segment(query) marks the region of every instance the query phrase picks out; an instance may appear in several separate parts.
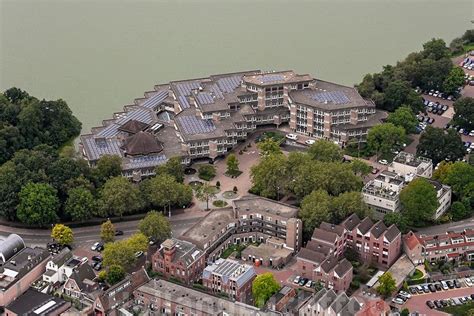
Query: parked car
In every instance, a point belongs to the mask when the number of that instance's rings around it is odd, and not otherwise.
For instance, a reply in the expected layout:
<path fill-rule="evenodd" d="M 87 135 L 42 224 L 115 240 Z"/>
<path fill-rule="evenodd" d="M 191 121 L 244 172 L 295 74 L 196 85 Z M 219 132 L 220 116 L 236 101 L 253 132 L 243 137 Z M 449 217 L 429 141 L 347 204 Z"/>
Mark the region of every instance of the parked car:
<path fill-rule="evenodd" d="M 401 295 L 397 295 L 396 298 L 399 299 L 400 299 L 404 302 L 405 302 L 409 299 L 406 297 Z"/>
<path fill-rule="evenodd" d="M 115 230 L 115 236 L 120 236 L 124 234 L 125 233 L 121 230 Z"/>
<path fill-rule="evenodd" d="M 96 262 L 93 266 L 94 270 L 99 271 L 102 269 L 102 262 Z"/>
<path fill-rule="evenodd" d="M 448 290 L 449 288 L 449 287 L 446 282 L 447 281 L 441 281 L 441 285 L 443 289 L 444 290 Z"/>
<path fill-rule="evenodd" d="M 86 257 L 84 257 L 79 260 L 83 263 L 81 264 L 84 264 L 88 262 L 88 258 Z"/>
<path fill-rule="evenodd" d="M 454 287 L 454 285 L 451 281 L 447 280 L 449 281 L 446 281 L 447 286 L 451 289 L 455 288 Z"/>
<path fill-rule="evenodd" d="M 428 287 L 431 292 L 436 292 L 436 289 L 434 285 L 433 284 L 429 284 Z"/>
<path fill-rule="evenodd" d="M 429 118 L 427 122 L 429 124 L 433 124 L 435 120 L 434 118 Z"/>
<path fill-rule="evenodd" d="M 437 308 L 441 308 L 442 306 L 443 305 L 439 302 L 441 301 L 435 300 L 433 302 L 436 307 Z"/>
<path fill-rule="evenodd" d="M 305 144 L 309 145 L 313 145 L 315 142 L 315 140 L 309 139 L 305 141 Z"/>
<path fill-rule="evenodd" d="M 135 253 L 135 257 L 138 258 L 142 256 L 143 255 L 143 251 L 138 251 Z"/>
<path fill-rule="evenodd" d="M 393 297 L 392 302 L 399 305 L 403 305 L 404 303 L 404 301 L 402 299 L 398 298 L 394 298 Z"/>
<path fill-rule="evenodd" d="M 378 161 L 380 164 L 384 165 L 388 165 L 388 161 L 384 159 L 382 159 Z"/>
<path fill-rule="evenodd" d="M 431 301 L 426 301 L 426 305 L 431 309 L 433 309 L 435 306 L 433 302 Z"/>
<path fill-rule="evenodd" d="M 416 285 L 416 289 L 419 294 L 425 293 L 424 292 L 422 287 L 418 285 L 417 287 Z"/>
<path fill-rule="evenodd" d="M 287 134 L 284 136 L 288 139 L 296 141 L 298 137 L 296 134 Z"/>
<path fill-rule="evenodd" d="M 410 293 L 413 294 L 417 294 L 417 292 L 415 288 L 414 287 L 410 287 L 409 290 Z"/>
<path fill-rule="evenodd" d="M 92 261 L 97 262 L 102 262 L 103 258 L 100 256 L 96 255 L 91 257 Z"/>
<path fill-rule="evenodd" d="M 428 285 L 423 285 L 422 288 L 424 293 L 429 293 L 430 291 Z"/>
<path fill-rule="evenodd" d="M 97 251 L 97 248 L 100 244 L 100 242 L 96 242 L 91 246 L 91 250 L 96 251 Z"/>
<path fill-rule="evenodd" d="M 372 168 L 371 174 L 372 173 L 373 174 L 377 174 L 380 170 L 376 168 Z"/>
<path fill-rule="evenodd" d="M 305 284 L 306 289 L 307 288 L 311 288 L 313 282 L 310 280 Z"/>
<path fill-rule="evenodd" d="M 442 291 L 442 286 L 438 283 L 437 284 L 436 282 L 435 287 L 437 291 Z"/>
<path fill-rule="evenodd" d="M 404 291 L 400 291 L 399 294 L 400 295 L 405 296 L 403 297 L 411 298 L 411 294 L 408 293 Z"/>
<path fill-rule="evenodd" d="M 301 278 L 299 275 L 295 277 L 293 281 L 294 284 L 298 284 Z"/>
<path fill-rule="evenodd" d="M 460 282 L 457 282 L 459 281 L 455 279 L 454 281 L 454 285 L 456 288 L 460 288 L 461 286 Z"/>
<path fill-rule="evenodd" d="M 474 136 L 474 130 L 471 130 L 469 134 L 469 136 Z"/>
<path fill-rule="evenodd" d="M 468 287 L 472 287 L 473 283 L 472 283 L 471 279 L 467 278 L 466 277 L 464 281 Z"/>

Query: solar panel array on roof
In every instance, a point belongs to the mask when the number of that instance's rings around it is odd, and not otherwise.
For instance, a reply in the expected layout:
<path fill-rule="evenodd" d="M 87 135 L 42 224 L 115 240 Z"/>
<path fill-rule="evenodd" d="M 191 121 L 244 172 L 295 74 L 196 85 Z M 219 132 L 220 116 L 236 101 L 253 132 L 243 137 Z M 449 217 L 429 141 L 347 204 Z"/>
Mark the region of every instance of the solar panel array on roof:
<path fill-rule="evenodd" d="M 183 109 L 185 109 L 190 108 L 190 105 L 186 97 L 187 96 L 178 96 L 178 101 Z"/>
<path fill-rule="evenodd" d="M 176 85 L 179 95 L 185 96 L 189 96 L 190 95 L 192 90 L 197 89 L 199 89 L 200 85 L 200 82 L 198 81 L 190 81 L 192 82 L 187 82 L 177 83 Z"/>
<path fill-rule="evenodd" d="M 217 129 L 214 124 L 211 120 L 200 119 L 195 116 L 184 116 L 176 118 L 178 122 L 182 128 L 184 133 L 189 135 L 209 133 Z"/>
<path fill-rule="evenodd" d="M 120 143 L 119 141 L 112 139 L 106 140 L 102 140 L 91 138 L 84 138 L 83 141 L 83 145 L 90 154 L 89 159 L 94 160 L 100 159 L 99 158 L 104 155 L 117 155 L 121 156 Z"/>
<path fill-rule="evenodd" d="M 212 84 L 209 89 L 210 89 L 211 92 L 218 98 L 224 98 L 224 96 L 222 92 L 217 84 Z"/>
<path fill-rule="evenodd" d="M 145 156 L 141 157 L 133 158 L 127 163 L 125 167 L 128 169 L 137 168 L 142 168 L 151 167 L 165 163 L 167 159 L 165 155 L 160 155 L 158 156 Z"/>
<path fill-rule="evenodd" d="M 168 96 L 168 91 L 159 91 L 159 92 L 146 100 L 141 106 L 148 108 L 152 108 L 164 101 Z"/>
<path fill-rule="evenodd" d="M 279 81 L 284 81 L 285 79 L 286 78 L 282 75 L 276 74 L 266 74 L 268 75 L 263 75 L 261 80 L 263 83 L 267 83 Z"/>
<path fill-rule="evenodd" d="M 228 93 L 232 93 L 240 84 L 241 80 L 241 76 L 231 76 L 229 77 L 224 77 L 217 80 L 217 83 L 219 87 L 223 92 Z"/>
<path fill-rule="evenodd" d="M 116 124 L 120 125 L 124 124 L 130 120 L 136 120 L 147 124 L 151 124 L 153 121 L 153 117 L 150 111 L 145 109 L 137 109 L 126 113 L 125 116 L 122 117 L 116 121 Z"/>
<path fill-rule="evenodd" d="M 331 91 L 327 92 L 324 92 L 312 93 L 311 98 L 317 101 L 322 103 L 326 103 L 331 102 L 335 104 L 346 104 L 350 102 L 350 99 L 341 91 Z"/>
<path fill-rule="evenodd" d="M 114 123 L 108 126 L 102 130 L 98 133 L 97 132 L 97 136 L 104 137 L 108 138 L 113 137 L 119 133 L 118 129 L 119 127 L 119 125 Z"/>
<path fill-rule="evenodd" d="M 212 104 L 214 103 L 214 99 L 210 93 L 206 92 L 199 92 L 196 96 L 196 97 L 198 101 L 201 105 Z"/>

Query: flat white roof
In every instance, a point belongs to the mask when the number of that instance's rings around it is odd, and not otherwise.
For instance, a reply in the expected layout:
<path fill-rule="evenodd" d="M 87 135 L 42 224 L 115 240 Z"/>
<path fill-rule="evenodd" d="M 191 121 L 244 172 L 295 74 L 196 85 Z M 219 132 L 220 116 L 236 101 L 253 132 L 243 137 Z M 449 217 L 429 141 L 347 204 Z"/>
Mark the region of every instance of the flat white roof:
<path fill-rule="evenodd" d="M 373 285 L 377 282 L 379 277 L 384 274 L 384 271 L 380 271 L 380 270 L 365 284 L 370 288 L 374 286 Z"/>

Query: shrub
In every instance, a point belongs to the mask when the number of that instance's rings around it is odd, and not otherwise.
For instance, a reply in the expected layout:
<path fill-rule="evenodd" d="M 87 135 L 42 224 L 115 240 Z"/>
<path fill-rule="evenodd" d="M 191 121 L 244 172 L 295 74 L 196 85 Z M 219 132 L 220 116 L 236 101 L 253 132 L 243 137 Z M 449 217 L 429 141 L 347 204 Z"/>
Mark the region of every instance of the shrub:
<path fill-rule="evenodd" d="M 214 166 L 210 165 L 203 165 L 199 167 L 199 175 L 198 173 L 199 178 L 204 180 L 209 181 L 213 178 L 214 178 L 216 174 L 216 170 Z"/>
<path fill-rule="evenodd" d="M 238 188 L 235 186 L 234 185 L 233 192 L 236 193 L 238 192 Z"/>
<path fill-rule="evenodd" d="M 216 187 L 219 188 L 220 188 L 220 185 L 221 187 L 220 181 L 217 181 L 216 183 Z"/>

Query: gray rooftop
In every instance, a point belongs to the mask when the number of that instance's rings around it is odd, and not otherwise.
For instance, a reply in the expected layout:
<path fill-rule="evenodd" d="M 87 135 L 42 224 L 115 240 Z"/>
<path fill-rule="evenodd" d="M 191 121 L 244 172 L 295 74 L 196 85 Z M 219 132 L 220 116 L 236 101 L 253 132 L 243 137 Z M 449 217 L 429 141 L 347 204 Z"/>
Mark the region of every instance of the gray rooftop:
<path fill-rule="evenodd" d="M 19 235 L 15 234 L 11 234 L 5 239 L 0 241 L 0 258 L 1 262 L 0 263 L 3 263 L 7 261 L 14 255 L 24 248 L 25 244 L 23 240 Z"/>
<path fill-rule="evenodd" d="M 220 276 L 223 283 L 226 284 L 230 281 L 235 281 L 238 286 L 242 286 L 256 275 L 255 271 L 253 267 L 249 265 L 240 263 L 237 261 L 229 259 L 223 259 L 219 259 L 211 265 L 206 267 L 203 272 L 203 278 L 210 279 L 212 275 L 216 275 Z"/>
<path fill-rule="evenodd" d="M 265 198 L 257 196 L 248 195 L 241 198 L 233 201 L 234 206 L 239 214 L 244 214 L 248 211 L 253 212 L 258 212 L 265 216 L 266 214 L 279 216 L 283 218 L 292 218 L 297 217 L 298 209 L 297 207 Z"/>

